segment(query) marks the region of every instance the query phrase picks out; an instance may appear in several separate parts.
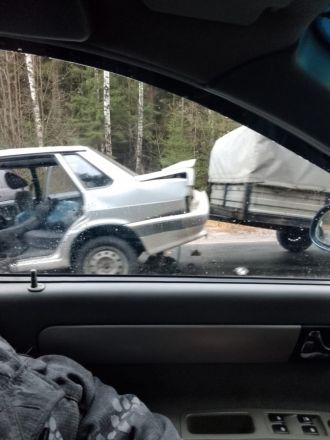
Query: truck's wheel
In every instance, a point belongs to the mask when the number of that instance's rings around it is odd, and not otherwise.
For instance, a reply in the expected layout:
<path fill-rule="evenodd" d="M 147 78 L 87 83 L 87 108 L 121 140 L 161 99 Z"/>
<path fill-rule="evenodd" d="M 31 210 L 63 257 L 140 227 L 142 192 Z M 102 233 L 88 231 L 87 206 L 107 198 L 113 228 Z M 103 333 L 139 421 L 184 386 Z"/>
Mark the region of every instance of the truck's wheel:
<path fill-rule="evenodd" d="M 87 241 L 78 251 L 74 260 L 74 269 L 76 273 L 84 274 L 107 275 L 124 275 L 137 273 L 137 255 L 134 249 L 125 241 L 116 237 L 101 236 Z"/>
<path fill-rule="evenodd" d="M 312 242 L 310 238 L 308 229 L 293 228 L 291 229 L 281 230 L 277 231 L 277 239 L 280 245 L 285 249 L 291 252 L 297 252 L 295 253 L 301 252 L 305 250 L 311 246 Z"/>

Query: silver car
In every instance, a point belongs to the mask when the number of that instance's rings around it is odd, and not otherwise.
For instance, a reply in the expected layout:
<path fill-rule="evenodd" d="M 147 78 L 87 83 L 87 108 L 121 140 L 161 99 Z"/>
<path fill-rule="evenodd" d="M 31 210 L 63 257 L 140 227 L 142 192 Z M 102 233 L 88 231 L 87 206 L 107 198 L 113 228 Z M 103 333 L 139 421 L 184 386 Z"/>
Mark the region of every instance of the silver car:
<path fill-rule="evenodd" d="M 181 162 L 151 174 L 137 175 L 113 160 L 87 147 L 69 147 L 26 148 L 0 151 L 0 170 L 10 174 L 12 190 L 16 190 L 14 203 L 16 207 L 15 218 L 0 230 L 0 243 L 1 255 L 10 261 L 9 268 L 11 272 L 25 272 L 35 268 L 43 271 L 69 269 L 79 273 L 113 275 L 136 273 L 139 257 L 157 254 L 203 236 L 205 223 L 208 219 L 209 207 L 207 195 L 194 189 L 194 160 Z"/>

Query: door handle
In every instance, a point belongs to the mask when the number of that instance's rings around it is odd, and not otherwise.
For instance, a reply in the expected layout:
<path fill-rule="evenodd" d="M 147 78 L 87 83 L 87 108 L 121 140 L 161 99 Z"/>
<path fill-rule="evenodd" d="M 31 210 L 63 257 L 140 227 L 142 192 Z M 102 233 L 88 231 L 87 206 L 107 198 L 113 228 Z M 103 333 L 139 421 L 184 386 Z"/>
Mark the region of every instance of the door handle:
<path fill-rule="evenodd" d="M 321 331 L 317 330 L 314 330 L 309 332 L 302 346 L 300 353 L 301 358 L 306 359 L 330 359 L 330 346 L 328 346 L 324 343 Z"/>

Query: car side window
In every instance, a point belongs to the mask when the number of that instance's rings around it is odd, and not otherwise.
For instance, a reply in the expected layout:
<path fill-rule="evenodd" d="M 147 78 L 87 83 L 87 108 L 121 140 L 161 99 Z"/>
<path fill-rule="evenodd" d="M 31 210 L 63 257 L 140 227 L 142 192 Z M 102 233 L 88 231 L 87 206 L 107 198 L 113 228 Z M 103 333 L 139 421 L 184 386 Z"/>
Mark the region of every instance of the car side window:
<path fill-rule="evenodd" d="M 239 123 L 183 97 L 124 76 L 90 67 L 23 53 L 12 55 L 0 50 L 0 60 L 18 84 L 10 90 L 0 88 L 0 103 L 13 102 L 13 115 L 20 115 L 15 131 L 4 119 L 0 137 L 0 251 L 0 273 L 11 254 L 16 256 L 6 270 L 21 273 L 33 269 L 90 275 L 156 275 L 224 277 L 330 278 L 329 268 L 330 254 L 316 247 L 310 236 L 312 222 L 317 212 L 330 202 L 330 173 L 294 153 L 288 139 L 282 138 L 287 148 Z M 18 244 L 9 239 L 7 228 L 14 226 Z M 36 90 L 29 90 L 31 75 L 35 77 Z M 327 217 L 321 224 L 324 234 L 328 234 Z M 3 180 L 6 172 L 13 173 L 12 179 Z M 32 63 L 32 68 L 27 69 L 27 56 Z M 10 108 L 0 118 L 9 116 Z M 24 181 L 18 185 L 16 176 Z M 38 98 L 33 106 L 34 93 Z M 39 126 L 37 114 L 42 117 Z"/>
<path fill-rule="evenodd" d="M 46 191 L 47 195 L 58 195 L 59 193 L 63 193 L 77 192 L 77 188 L 62 167 L 58 166 L 52 166 L 47 169 L 46 174 Z"/>
<path fill-rule="evenodd" d="M 91 189 L 110 185 L 112 183 L 112 179 L 108 176 L 103 173 L 88 162 L 80 156 L 75 154 L 68 154 L 63 156 L 66 161 L 70 167 L 80 180 L 85 187 Z"/>

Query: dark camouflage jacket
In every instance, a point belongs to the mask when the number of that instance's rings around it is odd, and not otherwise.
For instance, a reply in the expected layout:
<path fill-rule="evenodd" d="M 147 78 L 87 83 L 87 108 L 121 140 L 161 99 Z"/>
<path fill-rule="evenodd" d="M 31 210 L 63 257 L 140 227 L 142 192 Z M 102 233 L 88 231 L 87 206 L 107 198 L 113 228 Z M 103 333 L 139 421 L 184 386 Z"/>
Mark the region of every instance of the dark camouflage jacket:
<path fill-rule="evenodd" d="M 63 356 L 46 356 L 36 359 L 18 355 L 6 341 L 0 338 L 0 440 L 72 440 L 76 439 L 101 440 L 175 440 L 180 439 L 170 420 L 160 415 L 152 414 L 138 398 L 132 395 L 119 396 L 113 388 L 104 384 L 81 366 L 75 362 Z"/>

